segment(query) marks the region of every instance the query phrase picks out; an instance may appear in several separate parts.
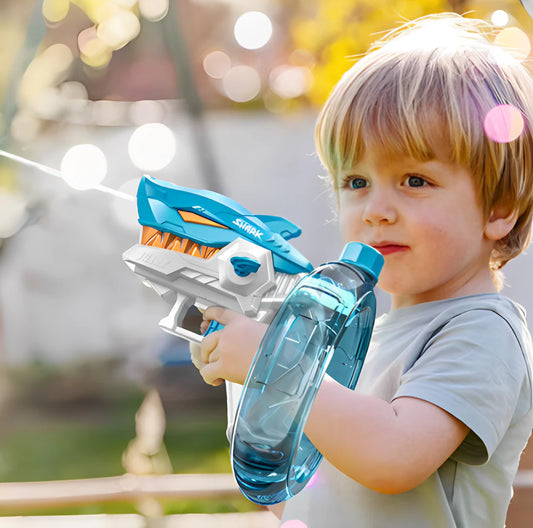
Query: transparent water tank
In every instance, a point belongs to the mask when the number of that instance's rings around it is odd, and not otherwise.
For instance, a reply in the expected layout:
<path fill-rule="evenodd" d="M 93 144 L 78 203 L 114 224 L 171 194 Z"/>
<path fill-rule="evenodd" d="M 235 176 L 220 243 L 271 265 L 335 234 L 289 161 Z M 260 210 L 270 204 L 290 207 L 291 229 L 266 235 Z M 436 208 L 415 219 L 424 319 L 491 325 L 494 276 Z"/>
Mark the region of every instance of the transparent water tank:
<path fill-rule="evenodd" d="M 310 409 L 325 373 L 352 390 L 357 382 L 374 325 L 376 304 L 374 288 L 383 264 L 383 256 L 372 247 L 357 243 L 350 243 L 345 247 L 340 260 L 322 265 L 303 278 L 287 297 L 266 331 L 243 389 L 232 438 L 231 453 L 233 470 L 241 491 L 249 499 L 260 504 L 273 504 L 287 500 L 304 488 L 318 467 L 322 456 L 303 432 Z"/>

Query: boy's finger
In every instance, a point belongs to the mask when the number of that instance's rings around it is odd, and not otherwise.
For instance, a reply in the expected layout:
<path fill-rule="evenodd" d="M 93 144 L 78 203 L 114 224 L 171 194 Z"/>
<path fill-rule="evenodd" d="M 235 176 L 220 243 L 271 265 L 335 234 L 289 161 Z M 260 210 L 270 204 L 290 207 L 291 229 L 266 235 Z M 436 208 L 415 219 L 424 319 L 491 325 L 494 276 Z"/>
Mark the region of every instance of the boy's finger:
<path fill-rule="evenodd" d="M 218 364 L 214 363 L 210 363 L 201 369 L 200 373 L 205 382 L 210 385 L 217 386 L 225 381 L 217 376 L 216 371 L 218 368 Z"/>
<path fill-rule="evenodd" d="M 214 349 L 217 347 L 218 343 L 219 336 L 219 332 L 213 332 L 203 338 L 200 344 L 200 353 L 199 360 L 205 364 L 209 363 L 209 358 Z"/>
<path fill-rule="evenodd" d="M 201 348 L 199 344 L 190 342 L 189 346 L 190 352 L 192 362 L 195 367 L 200 370 L 204 365 L 205 367 L 205 363 L 201 361 Z"/>
<path fill-rule="evenodd" d="M 224 325 L 229 324 L 238 314 L 230 310 L 221 307 L 215 306 L 207 308 L 203 315 L 203 320 L 214 320 Z"/>

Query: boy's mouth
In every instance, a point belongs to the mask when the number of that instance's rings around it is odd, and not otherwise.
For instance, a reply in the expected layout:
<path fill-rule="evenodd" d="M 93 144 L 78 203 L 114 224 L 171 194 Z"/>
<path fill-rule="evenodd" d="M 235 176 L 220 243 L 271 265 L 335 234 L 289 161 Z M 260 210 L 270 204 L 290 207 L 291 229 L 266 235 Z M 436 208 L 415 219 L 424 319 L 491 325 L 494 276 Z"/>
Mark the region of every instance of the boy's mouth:
<path fill-rule="evenodd" d="M 384 256 L 405 251 L 408 249 L 408 246 L 397 244 L 390 242 L 380 242 L 378 243 L 371 243 L 370 245 Z"/>

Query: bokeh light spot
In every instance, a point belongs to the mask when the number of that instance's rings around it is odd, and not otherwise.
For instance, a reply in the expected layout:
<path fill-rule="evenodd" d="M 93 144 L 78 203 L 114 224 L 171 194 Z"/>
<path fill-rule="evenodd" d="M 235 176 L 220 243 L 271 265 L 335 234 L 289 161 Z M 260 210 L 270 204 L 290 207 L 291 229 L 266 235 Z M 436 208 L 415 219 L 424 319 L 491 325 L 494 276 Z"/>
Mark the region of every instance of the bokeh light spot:
<path fill-rule="evenodd" d="M 157 100 L 140 100 L 131 104 L 129 111 L 129 115 L 131 122 L 135 125 L 139 126 L 139 125 L 162 121 L 165 116 L 165 109 L 162 103 Z"/>
<path fill-rule="evenodd" d="M 77 100 L 88 101 L 88 92 L 86 86 L 82 83 L 78 81 L 66 81 L 61 84 L 59 88 L 61 96 L 69 100 Z"/>
<path fill-rule="evenodd" d="M 104 153 L 96 146 L 92 144 L 80 144 L 72 147 L 66 152 L 62 159 L 60 168 L 63 178 L 70 187 L 79 190 L 85 190 L 97 187 L 105 177 L 107 173 L 107 161 Z"/>
<path fill-rule="evenodd" d="M 112 49 L 104 43 L 97 35 L 97 31 L 95 27 L 90 27 L 80 32 L 78 36 L 78 45 L 82 61 L 89 66 L 96 68 L 100 68 L 106 66 L 112 58 Z"/>
<path fill-rule="evenodd" d="M 231 60 L 229 56 L 224 51 L 218 50 L 214 50 L 206 55 L 204 58 L 203 63 L 204 70 L 206 74 L 215 79 L 222 79 L 231 68 Z"/>
<path fill-rule="evenodd" d="M 92 26 L 81 31 L 78 35 L 77 41 L 80 52 L 86 53 L 86 46 L 90 45 L 91 41 L 97 39 L 96 27 Z"/>
<path fill-rule="evenodd" d="M 499 105 L 491 109 L 486 115 L 484 121 L 484 129 L 487 136 L 492 140 L 499 143 L 507 143 L 512 141 L 518 137 L 522 132 L 524 128 L 524 120 L 522 114 L 515 106 L 506 104 L 504 105 Z"/>
<path fill-rule="evenodd" d="M 34 113 L 23 110 L 19 110 L 13 119 L 10 130 L 13 139 L 22 143 L 28 143 L 35 140 L 42 128 L 42 121 L 36 117 Z"/>
<path fill-rule="evenodd" d="M 54 120 L 58 118 L 62 110 L 62 101 L 60 98 L 58 89 L 54 87 L 46 87 L 37 95 L 32 104 L 33 109 L 39 117 L 48 120 Z"/>
<path fill-rule="evenodd" d="M 310 68 L 314 67 L 316 63 L 316 59 L 314 55 L 308 50 L 299 48 L 290 53 L 289 61 L 292 65 L 299 66 L 304 66 Z"/>
<path fill-rule="evenodd" d="M 139 34 L 140 30 L 140 22 L 136 15 L 130 11 L 126 10 L 120 10 L 115 14 L 105 19 L 99 24 L 96 32 L 99 39 L 106 45 L 115 50 L 122 48 Z"/>
<path fill-rule="evenodd" d="M 494 25 L 499 27 L 503 27 L 507 25 L 509 21 L 509 16 L 507 12 L 503 10 L 497 10 L 492 13 L 491 17 L 491 21 Z"/>
<path fill-rule="evenodd" d="M 513 27 L 507 27 L 500 31 L 496 37 L 494 43 L 504 49 L 515 58 L 520 60 L 526 58 L 531 51 L 531 43 L 527 34 L 519 28 Z"/>
<path fill-rule="evenodd" d="M 112 3 L 116 4 L 118 6 L 125 8 L 131 9 L 134 7 L 138 0 L 112 0 Z"/>
<path fill-rule="evenodd" d="M 124 121 L 127 114 L 127 110 L 125 106 L 109 100 L 97 100 L 92 103 L 90 111 L 90 119 L 92 123 L 98 126 L 111 126 L 118 125 Z"/>
<path fill-rule="evenodd" d="M 161 20 L 168 14 L 169 8 L 169 0 L 139 0 L 138 4 L 141 15 L 146 19 L 152 22 L 156 22 Z"/>
<path fill-rule="evenodd" d="M 273 32 L 272 23 L 269 17 L 264 13 L 257 11 L 248 11 L 240 16 L 237 20 L 234 27 L 234 36 L 239 45 L 246 49 L 258 49 L 267 44 L 271 37 Z"/>
<path fill-rule="evenodd" d="M 308 68 L 284 65 L 276 68 L 271 72 L 269 81 L 270 87 L 275 94 L 283 98 L 288 99 L 299 97 L 308 91 L 312 84 L 313 80 L 312 72 Z"/>
<path fill-rule="evenodd" d="M 74 61 L 74 57 L 72 52 L 69 47 L 61 43 L 56 43 L 47 48 L 39 55 L 34 58 L 26 70 L 19 87 L 19 101 L 22 106 L 27 106 L 32 107 L 36 99 L 43 90 L 50 87 L 55 87 L 68 73 L 69 69 Z"/>
<path fill-rule="evenodd" d="M 307 524 L 300 520 L 288 520 L 281 525 L 280 528 L 307 528 Z"/>
<path fill-rule="evenodd" d="M 61 21 L 65 19 L 69 11 L 70 5 L 70 0 L 44 0 L 42 6 L 42 12 L 45 19 L 52 23 L 56 23 Z"/>
<path fill-rule="evenodd" d="M 227 97 L 233 101 L 242 103 L 250 101 L 258 95 L 261 89 L 261 80 L 257 71 L 252 67 L 244 65 L 239 65 L 230 69 L 224 77 L 223 82 L 224 92 Z"/>
<path fill-rule="evenodd" d="M 142 125 L 135 130 L 129 139 L 128 150 L 130 158 L 134 165 L 144 172 L 157 171 L 166 167 L 173 159 L 176 153 L 176 142 L 173 132 L 165 125 L 161 123 L 148 123 Z"/>

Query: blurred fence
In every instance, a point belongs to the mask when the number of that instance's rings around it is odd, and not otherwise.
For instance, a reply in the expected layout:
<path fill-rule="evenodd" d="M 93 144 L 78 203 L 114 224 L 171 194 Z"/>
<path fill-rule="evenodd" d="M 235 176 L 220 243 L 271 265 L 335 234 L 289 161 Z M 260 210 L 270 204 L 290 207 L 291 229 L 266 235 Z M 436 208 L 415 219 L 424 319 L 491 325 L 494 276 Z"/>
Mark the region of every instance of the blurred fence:
<path fill-rule="evenodd" d="M 134 501 L 144 497 L 184 499 L 208 499 L 232 496 L 238 496 L 240 492 L 232 474 L 178 474 L 154 476 L 150 475 L 143 476 L 126 474 L 121 476 L 86 479 L 39 482 L 26 482 L 0 483 L 0 510 L 6 508 L 53 507 L 119 501 Z"/>
<path fill-rule="evenodd" d="M 99 515 L 30 517 L 20 517 L 0 518 L 0 528 L 148 528 L 275 528 L 279 528 L 279 521 L 269 512 L 263 511 L 261 512 L 214 514 L 193 514 L 173 515 L 162 518 L 148 524 L 142 516 L 134 514 Z"/>
<path fill-rule="evenodd" d="M 156 476 L 138 476 L 127 474 L 121 476 L 89 479 L 40 482 L 0 483 L 0 510 L 51 507 L 91 504 L 106 502 L 136 500 L 147 498 L 200 499 L 210 499 L 239 496 L 240 492 L 232 474 L 180 474 Z M 279 521 L 268 511 L 230 514 L 191 514 L 173 515 L 152 519 L 148 519 L 136 514 L 111 515 L 49 516 L 0 517 L 0 528 L 45 528 L 49 527 L 104 528 L 138 528 L 145 527 L 152 528 L 226 528 L 279 528 Z M 507 522 L 507 528 L 530 528 L 533 520 L 533 469 L 521 469 L 515 481 L 515 496 L 512 502 Z"/>
<path fill-rule="evenodd" d="M 214 499 L 240 496 L 240 491 L 232 474 L 180 474 L 156 476 L 139 476 L 126 474 L 121 476 L 89 479 L 39 482 L 0 483 L 0 512 L 7 509 L 24 511 L 29 508 L 64 507 L 119 501 L 135 501 L 148 498 L 157 499 L 169 498 L 176 499 Z M 212 526 L 219 528 L 273 528 L 279 526 L 279 521 L 268 511 L 224 514 L 187 514 L 150 518 L 135 514 L 97 515 L 69 515 L 0 517 L 0 528 L 60 528 L 65 527 L 112 528 L 208 528 Z"/>

